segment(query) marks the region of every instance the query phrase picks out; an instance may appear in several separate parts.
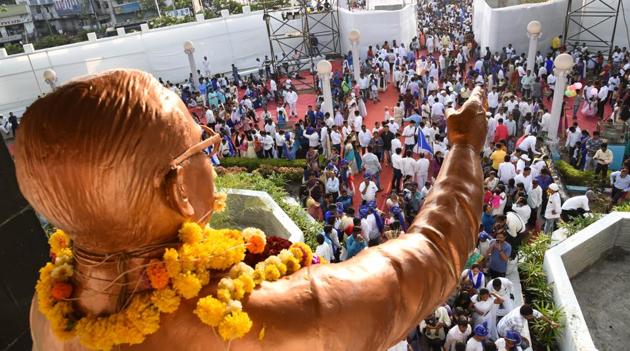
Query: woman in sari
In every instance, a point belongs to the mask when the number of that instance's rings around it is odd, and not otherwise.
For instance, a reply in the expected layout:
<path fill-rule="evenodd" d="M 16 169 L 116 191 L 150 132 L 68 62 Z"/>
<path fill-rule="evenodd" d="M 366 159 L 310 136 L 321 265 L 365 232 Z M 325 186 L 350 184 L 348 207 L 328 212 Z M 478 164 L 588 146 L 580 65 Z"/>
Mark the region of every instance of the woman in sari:
<path fill-rule="evenodd" d="M 251 133 L 248 133 L 247 136 L 247 148 L 245 156 L 247 158 L 257 158 L 257 156 L 255 150 L 255 145 L 254 140 Z"/>
<path fill-rule="evenodd" d="M 356 153 L 354 148 L 351 142 L 349 141 L 345 146 L 344 159 L 347 163 L 351 174 L 357 174 L 360 169 L 357 162 L 358 157 L 357 156 L 358 154 Z"/>
<path fill-rule="evenodd" d="M 306 156 L 307 165 L 309 169 L 312 173 L 319 174 L 319 154 L 316 148 L 310 148 L 307 153 Z"/>

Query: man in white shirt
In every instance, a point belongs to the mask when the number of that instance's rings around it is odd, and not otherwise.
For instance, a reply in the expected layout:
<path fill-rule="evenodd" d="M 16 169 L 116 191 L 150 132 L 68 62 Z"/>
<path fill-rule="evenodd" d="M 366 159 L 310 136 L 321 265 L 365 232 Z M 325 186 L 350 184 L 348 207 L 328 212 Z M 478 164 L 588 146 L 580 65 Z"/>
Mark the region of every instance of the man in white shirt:
<path fill-rule="evenodd" d="M 266 132 L 262 131 L 264 132 L 261 132 L 261 142 L 263 146 L 264 159 L 265 158 L 273 158 L 273 154 L 274 138 Z"/>
<path fill-rule="evenodd" d="M 405 150 L 412 150 L 416 143 L 416 136 L 417 130 L 415 121 L 411 121 L 409 125 L 406 126 L 403 130 L 402 136 L 404 137 Z"/>
<path fill-rule="evenodd" d="M 612 172 L 610 176 L 610 182 L 612 185 L 612 193 L 611 195 L 612 205 L 616 205 L 630 190 L 630 179 L 629 170 L 626 168 L 622 168 L 620 171 Z"/>
<path fill-rule="evenodd" d="M 400 127 L 398 123 L 396 122 L 395 122 L 394 118 L 391 118 L 388 125 L 389 125 L 389 129 L 393 134 L 397 134 L 398 131 Z"/>
<path fill-rule="evenodd" d="M 285 135 L 285 131 L 284 130 L 280 130 L 280 132 L 276 133 L 275 134 L 275 142 L 277 155 L 278 159 L 283 157 L 283 151 L 286 141 Z M 288 155 L 284 155 L 285 157 Z"/>
<path fill-rule="evenodd" d="M 573 156 L 573 152 L 577 142 L 580 141 L 580 140 L 582 136 L 580 131 L 576 130 L 576 128 L 572 126 L 567 130 L 567 136 L 566 140 L 565 147 L 569 149 L 569 154 L 572 158 Z"/>
<path fill-rule="evenodd" d="M 431 107 L 431 117 L 432 121 L 439 121 L 443 120 L 444 116 L 444 106 L 443 104 L 439 102 L 438 98 L 435 98 L 433 105 Z"/>
<path fill-rule="evenodd" d="M 205 113 L 206 120 L 207 124 L 211 125 L 211 126 L 215 124 L 216 122 L 216 120 L 213 112 L 212 109 L 208 108 Z"/>
<path fill-rule="evenodd" d="M 538 311 L 526 304 L 521 306 L 516 307 L 500 320 L 497 327 L 498 329 L 498 335 L 501 337 L 505 337 L 510 330 L 515 331 L 522 335 L 527 321 L 531 321 L 534 319 L 542 319 L 553 326 L 551 327 L 557 328 L 558 324 L 552 321 Z"/>
<path fill-rule="evenodd" d="M 509 100 L 505 102 L 505 105 L 507 109 L 508 114 L 512 114 L 511 113 L 516 106 L 518 106 L 519 103 L 515 99 L 514 95 L 512 95 Z"/>
<path fill-rule="evenodd" d="M 342 134 L 339 131 L 337 126 L 333 126 L 330 135 L 332 147 L 333 149 L 337 150 L 338 154 L 341 154 Z"/>
<path fill-rule="evenodd" d="M 597 97 L 598 95 L 597 116 L 601 119 L 603 118 L 604 108 L 607 101 L 608 100 L 609 90 L 608 86 L 606 84 L 602 84 L 601 88 L 600 88 Z"/>
<path fill-rule="evenodd" d="M 296 91 L 292 89 L 290 89 L 287 93 L 285 99 L 288 105 L 290 112 L 289 117 L 293 116 L 297 117 L 297 107 L 298 95 Z"/>
<path fill-rule="evenodd" d="M 340 109 L 336 109 L 335 111 L 335 115 L 334 120 L 336 126 L 340 128 L 343 126 L 344 119 L 343 116 L 339 110 Z"/>
<path fill-rule="evenodd" d="M 360 131 L 363 124 L 363 118 L 358 110 L 357 109 L 354 113 L 354 117 L 352 121 L 353 125 L 352 125 L 354 129 L 352 129 L 356 132 L 358 132 Z"/>
<path fill-rule="evenodd" d="M 428 180 L 428 174 L 430 162 L 425 156 L 425 152 L 420 152 L 418 160 L 416 160 L 414 166 L 415 178 L 419 188 L 422 188 Z"/>
<path fill-rule="evenodd" d="M 334 256 L 332 248 L 329 244 L 325 242 L 324 235 L 320 234 L 318 234 L 316 238 L 318 245 L 315 252 L 316 255 L 325 259 L 329 262 L 332 262 Z"/>
<path fill-rule="evenodd" d="M 272 78 L 271 78 L 269 82 L 270 86 L 270 91 L 275 101 L 279 100 L 278 99 L 278 90 L 276 81 Z"/>
<path fill-rule="evenodd" d="M 563 221 L 568 222 L 576 218 L 580 218 L 584 217 L 584 213 L 590 212 L 589 201 L 595 198 L 595 193 L 589 189 L 584 195 L 580 195 L 569 198 L 564 203 L 561 207 L 561 217 Z"/>
<path fill-rule="evenodd" d="M 210 63 L 207 57 L 205 56 L 204 55 L 202 63 L 204 70 L 205 77 L 210 77 L 211 75 Z"/>
<path fill-rule="evenodd" d="M 307 135 L 306 136 L 309 142 L 309 147 L 317 149 L 319 147 L 320 143 L 320 138 L 319 134 L 315 131 L 312 131 L 312 133 Z"/>
<path fill-rule="evenodd" d="M 611 150 L 607 149 L 608 143 L 602 143 L 600 149 L 594 154 L 593 158 L 596 162 L 595 174 L 601 176 L 602 182 L 606 178 L 608 170 L 608 166 L 612 163 L 613 159 L 613 155 Z"/>
<path fill-rule="evenodd" d="M 405 157 L 402 158 L 402 172 L 403 180 L 408 178 L 406 177 L 408 177 L 412 179 L 412 181 L 415 175 L 415 161 L 412 156 L 412 151 L 408 149 L 405 153 Z"/>
<path fill-rule="evenodd" d="M 496 90 L 496 87 L 493 87 L 491 92 L 488 93 L 488 98 L 487 96 L 488 103 L 488 107 L 491 114 L 494 115 L 499 105 L 499 94 Z"/>
<path fill-rule="evenodd" d="M 472 334 L 472 328 L 466 319 L 463 318 L 458 321 L 457 325 L 452 327 L 447 334 L 444 346 L 445 351 L 455 351 L 455 345 L 459 342 L 465 343 L 470 335 Z"/>
<path fill-rule="evenodd" d="M 506 155 L 503 162 L 499 165 L 499 167 L 497 175 L 501 181 L 505 184 L 508 184 L 509 180 L 514 178 L 517 175 L 516 170 L 514 165 L 510 160 L 510 156 Z"/>
<path fill-rule="evenodd" d="M 532 183 L 531 168 L 527 166 L 525 166 L 522 171 L 517 174 L 514 178 L 515 182 L 515 185 L 521 183 L 523 184 L 526 192 L 530 191 L 532 187 Z"/>
<path fill-rule="evenodd" d="M 542 200 L 543 190 L 539 185 L 538 181 L 534 178 L 531 183 L 531 189 L 527 193 L 528 197 L 527 198 L 527 203 L 531 210 L 530 221 L 529 219 L 528 225 L 533 226 L 536 224 L 540 207 L 542 204 Z"/>
<path fill-rule="evenodd" d="M 496 313 L 498 317 L 504 316 L 508 313 L 513 310 L 514 300 L 513 290 L 513 286 L 512 282 L 508 279 L 503 277 L 496 277 L 488 282 L 486 288 L 492 293 L 499 295 L 503 301 L 500 305 Z"/>
<path fill-rule="evenodd" d="M 358 138 L 359 144 L 361 148 L 362 153 L 365 153 L 368 146 L 372 138 L 372 133 L 368 130 L 367 129 L 365 125 L 362 125 L 359 130 L 358 134 Z"/>
<path fill-rule="evenodd" d="M 362 199 L 367 202 L 374 201 L 376 196 L 377 191 L 378 193 L 378 188 L 376 184 L 372 181 L 371 181 L 370 177 L 365 177 L 363 183 L 362 181 L 359 187 L 359 191 L 361 194 Z"/>
<path fill-rule="evenodd" d="M 536 150 L 536 144 L 537 140 L 536 133 L 532 133 L 526 137 L 522 140 L 518 147 L 522 152 L 527 153 L 531 152 L 532 154 L 536 155 L 540 155 L 541 153 Z"/>
<path fill-rule="evenodd" d="M 556 183 L 551 183 L 548 189 L 552 192 L 549 196 L 545 211 L 545 221 L 544 230 L 545 234 L 551 235 L 555 229 L 556 222 L 560 218 L 561 212 L 561 199 L 559 193 L 559 187 Z"/>
<path fill-rule="evenodd" d="M 391 160 L 392 159 L 393 176 L 392 181 L 392 192 L 397 194 L 400 190 L 400 188 L 402 177 L 402 170 L 403 166 L 402 159 L 402 149 L 399 145 L 399 147 L 393 149 Z M 394 141 L 398 139 L 394 139 L 392 142 L 392 147 L 394 147 Z"/>

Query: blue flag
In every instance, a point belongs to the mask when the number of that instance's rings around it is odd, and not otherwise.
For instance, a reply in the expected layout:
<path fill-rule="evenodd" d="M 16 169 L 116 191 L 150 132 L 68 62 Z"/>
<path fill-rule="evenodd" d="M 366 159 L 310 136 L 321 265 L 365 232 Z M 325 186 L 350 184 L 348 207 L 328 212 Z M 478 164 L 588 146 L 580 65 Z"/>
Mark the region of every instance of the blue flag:
<path fill-rule="evenodd" d="M 431 146 L 427 141 L 423 133 L 421 128 L 416 128 L 418 129 L 417 142 L 418 148 L 420 151 L 423 150 L 430 153 L 430 154 L 434 154 Z"/>

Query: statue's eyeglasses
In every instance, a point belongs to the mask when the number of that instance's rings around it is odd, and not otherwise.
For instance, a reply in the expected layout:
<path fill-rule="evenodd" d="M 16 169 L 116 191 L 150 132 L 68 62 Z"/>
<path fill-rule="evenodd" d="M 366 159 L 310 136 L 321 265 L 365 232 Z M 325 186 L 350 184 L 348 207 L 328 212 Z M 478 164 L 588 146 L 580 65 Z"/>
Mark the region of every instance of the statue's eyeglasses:
<path fill-rule="evenodd" d="M 192 146 L 179 156 L 174 159 L 170 162 L 170 168 L 173 169 L 175 168 L 184 161 L 196 154 L 201 152 L 205 149 L 212 145 L 213 145 L 213 150 L 217 150 L 220 145 L 222 139 L 220 135 L 215 132 L 210 128 L 204 125 L 199 125 L 206 133 L 207 138 Z"/>

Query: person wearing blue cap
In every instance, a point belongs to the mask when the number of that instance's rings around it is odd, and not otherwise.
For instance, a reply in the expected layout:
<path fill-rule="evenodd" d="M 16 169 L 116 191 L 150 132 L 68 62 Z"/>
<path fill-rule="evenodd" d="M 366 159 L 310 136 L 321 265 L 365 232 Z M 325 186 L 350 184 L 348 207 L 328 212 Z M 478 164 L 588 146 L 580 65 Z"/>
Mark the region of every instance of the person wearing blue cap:
<path fill-rule="evenodd" d="M 520 347 L 522 340 L 521 336 L 519 332 L 512 330 L 506 332 L 505 337 L 498 339 L 495 343 L 498 351 L 520 351 L 524 350 Z"/>
<path fill-rule="evenodd" d="M 475 327 L 473 331 L 474 333 L 473 337 L 469 339 L 466 345 L 466 351 L 484 351 L 484 341 L 488 335 L 488 330 L 485 323 L 484 324 L 480 324 Z"/>

